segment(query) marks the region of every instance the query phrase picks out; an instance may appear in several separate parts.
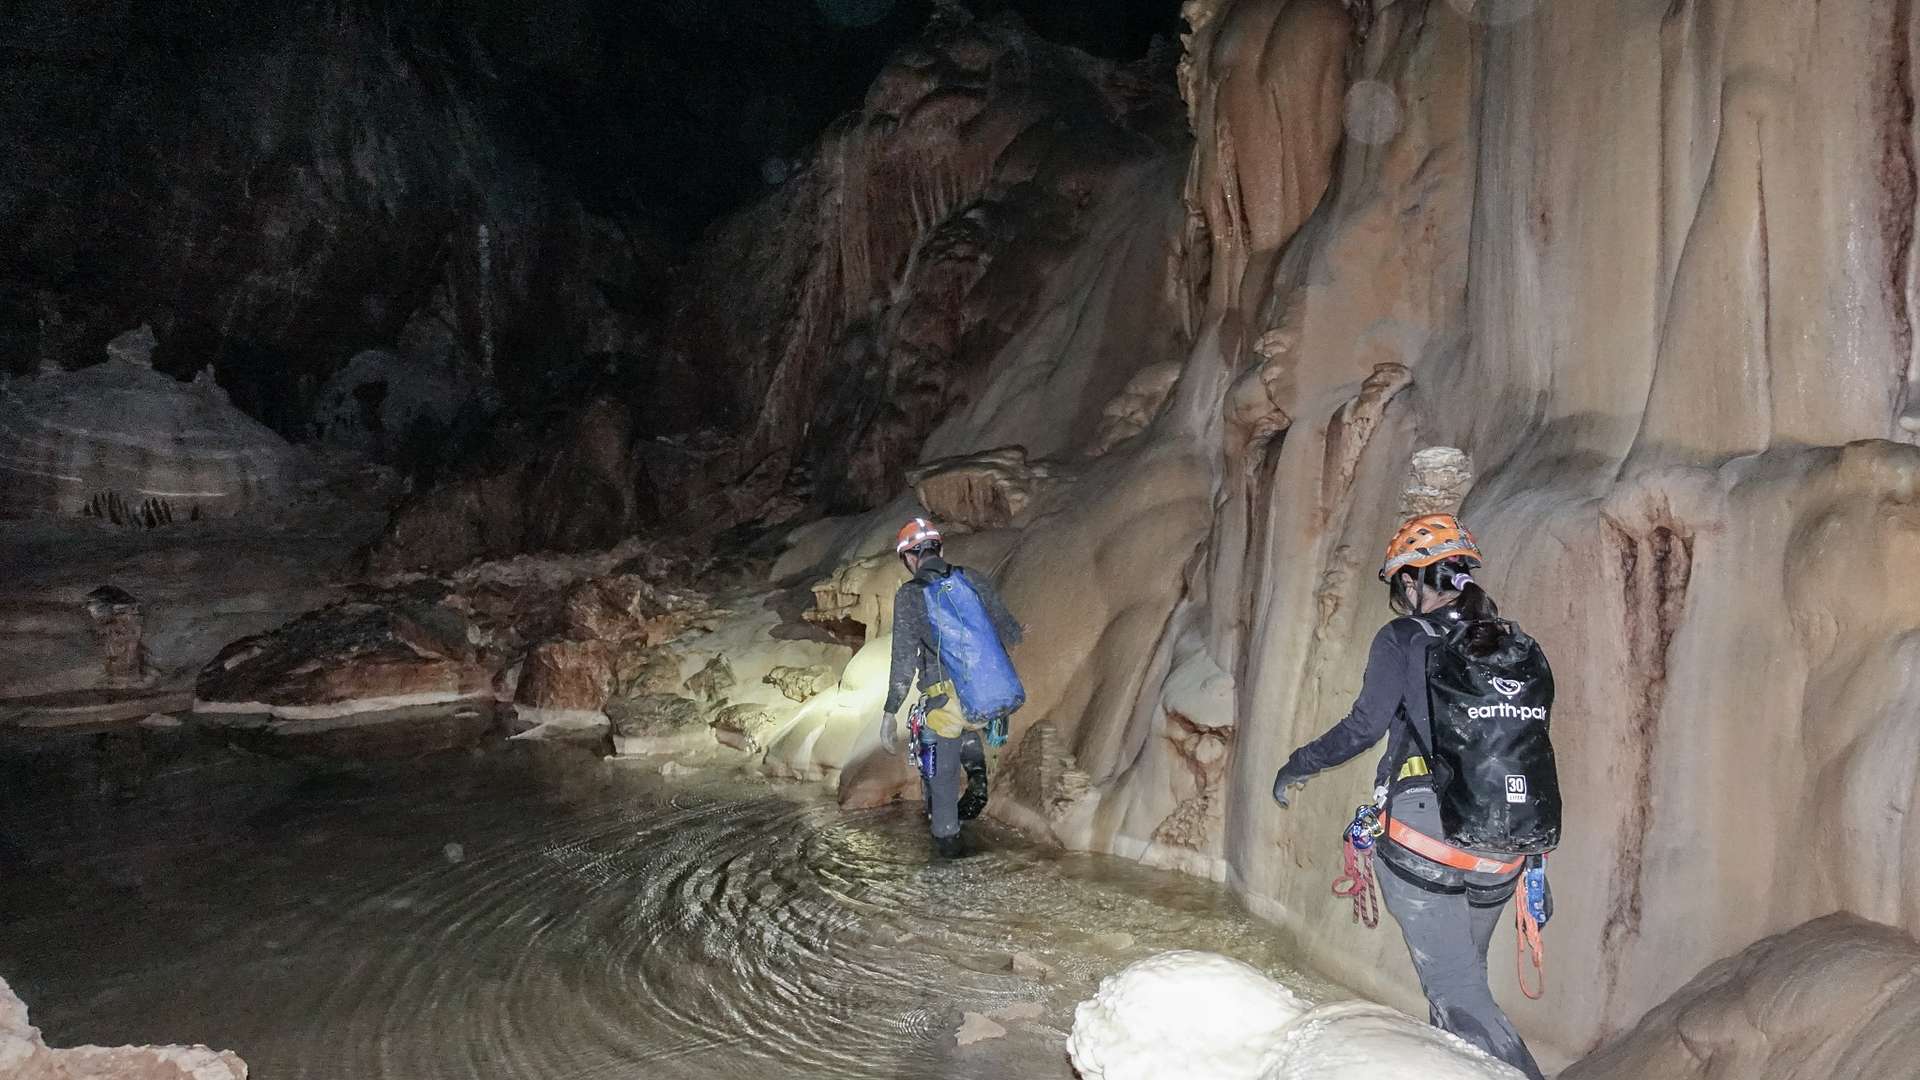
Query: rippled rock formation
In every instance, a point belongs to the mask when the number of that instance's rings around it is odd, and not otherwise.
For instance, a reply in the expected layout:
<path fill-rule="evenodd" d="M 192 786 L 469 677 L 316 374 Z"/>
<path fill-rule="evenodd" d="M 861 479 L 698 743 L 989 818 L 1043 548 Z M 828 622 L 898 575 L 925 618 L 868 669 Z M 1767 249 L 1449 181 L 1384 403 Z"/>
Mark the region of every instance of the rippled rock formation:
<path fill-rule="evenodd" d="M 208 370 L 189 384 L 153 370 L 140 349 L 73 372 L 50 371 L 0 386 L 0 515 L 16 517 L 39 513 L 102 518 L 116 524 L 149 527 L 259 510 L 269 515 L 289 496 L 300 471 L 294 453 L 280 437 L 233 407 Z"/>
<path fill-rule="evenodd" d="M 1618 1039 L 1560 1074 L 1563 1080 L 1706 1080 L 1710 1077 L 1740 1077 L 1744 1080 L 1814 1080 L 1829 1077 L 1892 1077 L 1912 1074 L 1920 1052 L 1920 943 L 1898 930 L 1836 914 L 1762 941 L 1704 971 Z"/>
<path fill-rule="evenodd" d="M 37 1029 L 29 1025 L 26 1005 L 12 993 L 5 980 L 0 978 L 0 1074 L 15 1080 L 247 1080 L 247 1064 L 231 1051 L 216 1051 L 204 1046 L 131 1046 L 111 1047 L 87 1046 L 65 1049 L 47 1048 Z"/>

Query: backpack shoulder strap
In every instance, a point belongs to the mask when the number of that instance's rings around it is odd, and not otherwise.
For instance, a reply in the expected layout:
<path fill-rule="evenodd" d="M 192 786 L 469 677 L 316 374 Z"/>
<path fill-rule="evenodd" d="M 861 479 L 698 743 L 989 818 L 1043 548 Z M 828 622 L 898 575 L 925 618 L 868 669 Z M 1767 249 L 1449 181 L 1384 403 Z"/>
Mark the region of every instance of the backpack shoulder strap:
<path fill-rule="evenodd" d="M 1407 719 L 1417 747 L 1423 756 L 1427 757 L 1431 768 L 1434 743 L 1432 731 L 1431 701 L 1428 689 L 1428 666 L 1431 650 L 1444 640 L 1445 634 L 1430 621 L 1413 615 L 1411 619 L 1425 634 L 1407 642 L 1407 656 L 1403 698 Z"/>

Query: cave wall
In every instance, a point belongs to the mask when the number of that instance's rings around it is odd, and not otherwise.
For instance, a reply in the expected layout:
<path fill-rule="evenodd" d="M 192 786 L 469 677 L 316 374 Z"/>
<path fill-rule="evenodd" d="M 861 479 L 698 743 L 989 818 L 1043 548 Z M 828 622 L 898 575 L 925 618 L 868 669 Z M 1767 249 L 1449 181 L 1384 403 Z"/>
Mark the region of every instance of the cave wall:
<path fill-rule="evenodd" d="M 1180 79 L 1194 126 L 1177 237 L 1163 241 L 1165 277 L 1133 295 L 1191 340 L 1175 384 L 1142 433 L 1103 454 L 1069 427 L 1044 429 L 990 403 L 1045 400 L 1059 419 L 1079 414 L 1081 390 L 1049 383 L 1075 321 L 1118 309 L 1099 288 L 1110 261 L 1062 259 L 1028 320 L 973 377 L 968 406 L 930 436 L 926 457 L 974 454 L 1012 440 L 1043 446 L 1062 476 L 1011 523 L 1020 536 L 990 568 L 1033 631 L 1016 655 L 1031 689 L 1005 763 L 1013 799 L 993 812 L 1060 841 L 1226 879 L 1320 967 L 1367 994 L 1418 1011 L 1420 995 L 1397 934 L 1362 930 L 1328 892 L 1351 808 L 1369 797 L 1374 753 L 1314 780 L 1286 814 L 1269 801 L 1271 776 L 1290 750 L 1341 718 L 1357 690 L 1369 640 L 1389 614 L 1374 573 L 1417 447 L 1460 446 L 1477 466 L 1463 512 L 1490 556 L 1483 581 L 1554 659 L 1569 832 L 1555 862 L 1554 991 L 1536 1004 L 1496 972 L 1494 988 L 1547 1060 L 1567 1061 L 1619 1032 L 1708 963 L 1836 908 L 1920 929 L 1912 806 L 1919 783 L 1920 702 L 1911 673 L 1920 605 L 1901 568 L 1920 539 L 1911 397 L 1912 11 L 1908 4 L 1806 5 L 1788 0 L 1559 4 L 1498 0 L 1343 4 L 1328 0 L 1191 0 Z M 841 528 L 824 561 L 873 551 L 886 523 Z M 1157 239 L 1169 222 L 1143 195 L 1134 228 Z M 853 767 L 842 791 L 870 791 Z"/>
<path fill-rule="evenodd" d="M 634 351 L 670 254 L 648 221 L 624 209 L 588 206 L 573 178 L 540 157 L 517 104 L 527 59 L 499 46 L 512 28 L 465 25 L 434 9 L 375 3 L 81 5 L 59 0 L 31 0 L 0 11 L 0 45 L 9 57 L 0 110 L 11 148 L 0 168 L 0 227 L 17 240 L 0 260 L 0 364 L 13 373 L 92 362 L 108 337 L 145 322 L 159 333 L 158 368 L 181 377 L 211 364 L 238 406 L 289 436 L 304 437 L 321 384 L 364 348 L 405 348 L 411 362 L 448 365 L 477 392 L 511 400 L 540 391 L 553 369 L 570 369 L 591 353 Z M 539 37 L 521 34 L 523 52 Z"/>

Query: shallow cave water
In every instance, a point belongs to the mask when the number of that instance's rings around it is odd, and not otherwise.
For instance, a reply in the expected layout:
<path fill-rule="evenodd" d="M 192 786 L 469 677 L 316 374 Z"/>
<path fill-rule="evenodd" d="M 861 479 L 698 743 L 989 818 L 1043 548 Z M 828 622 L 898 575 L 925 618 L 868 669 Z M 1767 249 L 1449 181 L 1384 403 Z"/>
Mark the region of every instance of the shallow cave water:
<path fill-rule="evenodd" d="M 0 772 L 8 789 L 0 887 L 0 964 L 52 1044 L 194 1042 L 241 1049 L 255 1078 L 613 1077 L 1072 1077 L 1063 1048 L 1075 1004 L 1124 964 L 1169 948 L 1212 948 L 1250 962 L 1318 998 L 1334 989 L 1288 964 L 1279 937 L 1216 885 L 1107 856 L 1060 853 L 985 822 L 970 826 L 971 854 L 953 862 L 935 857 L 916 807 L 844 813 L 812 787 L 768 780 L 723 764 L 674 778 L 575 744 L 518 744 L 383 763 L 314 767 L 233 750 L 187 728 L 8 742 Z M 961 1046 L 955 1037 L 969 1011 L 995 1020 L 1006 1034 Z"/>

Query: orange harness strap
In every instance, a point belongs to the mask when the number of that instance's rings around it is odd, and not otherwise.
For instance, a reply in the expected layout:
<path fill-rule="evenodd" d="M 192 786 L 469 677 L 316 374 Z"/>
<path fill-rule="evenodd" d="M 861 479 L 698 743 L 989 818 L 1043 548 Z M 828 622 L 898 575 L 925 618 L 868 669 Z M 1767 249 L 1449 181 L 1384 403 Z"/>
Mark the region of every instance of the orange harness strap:
<path fill-rule="evenodd" d="M 1524 863 L 1524 856 L 1507 861 L 1501 861 L 1480 856 L 1423 834 L 1395 819 L 1387 818 L 1387 836 L 1405 848 L 1433 861 L 1462 871 L 1487 874 L 1504 874 L 1518 871 Z"/>

